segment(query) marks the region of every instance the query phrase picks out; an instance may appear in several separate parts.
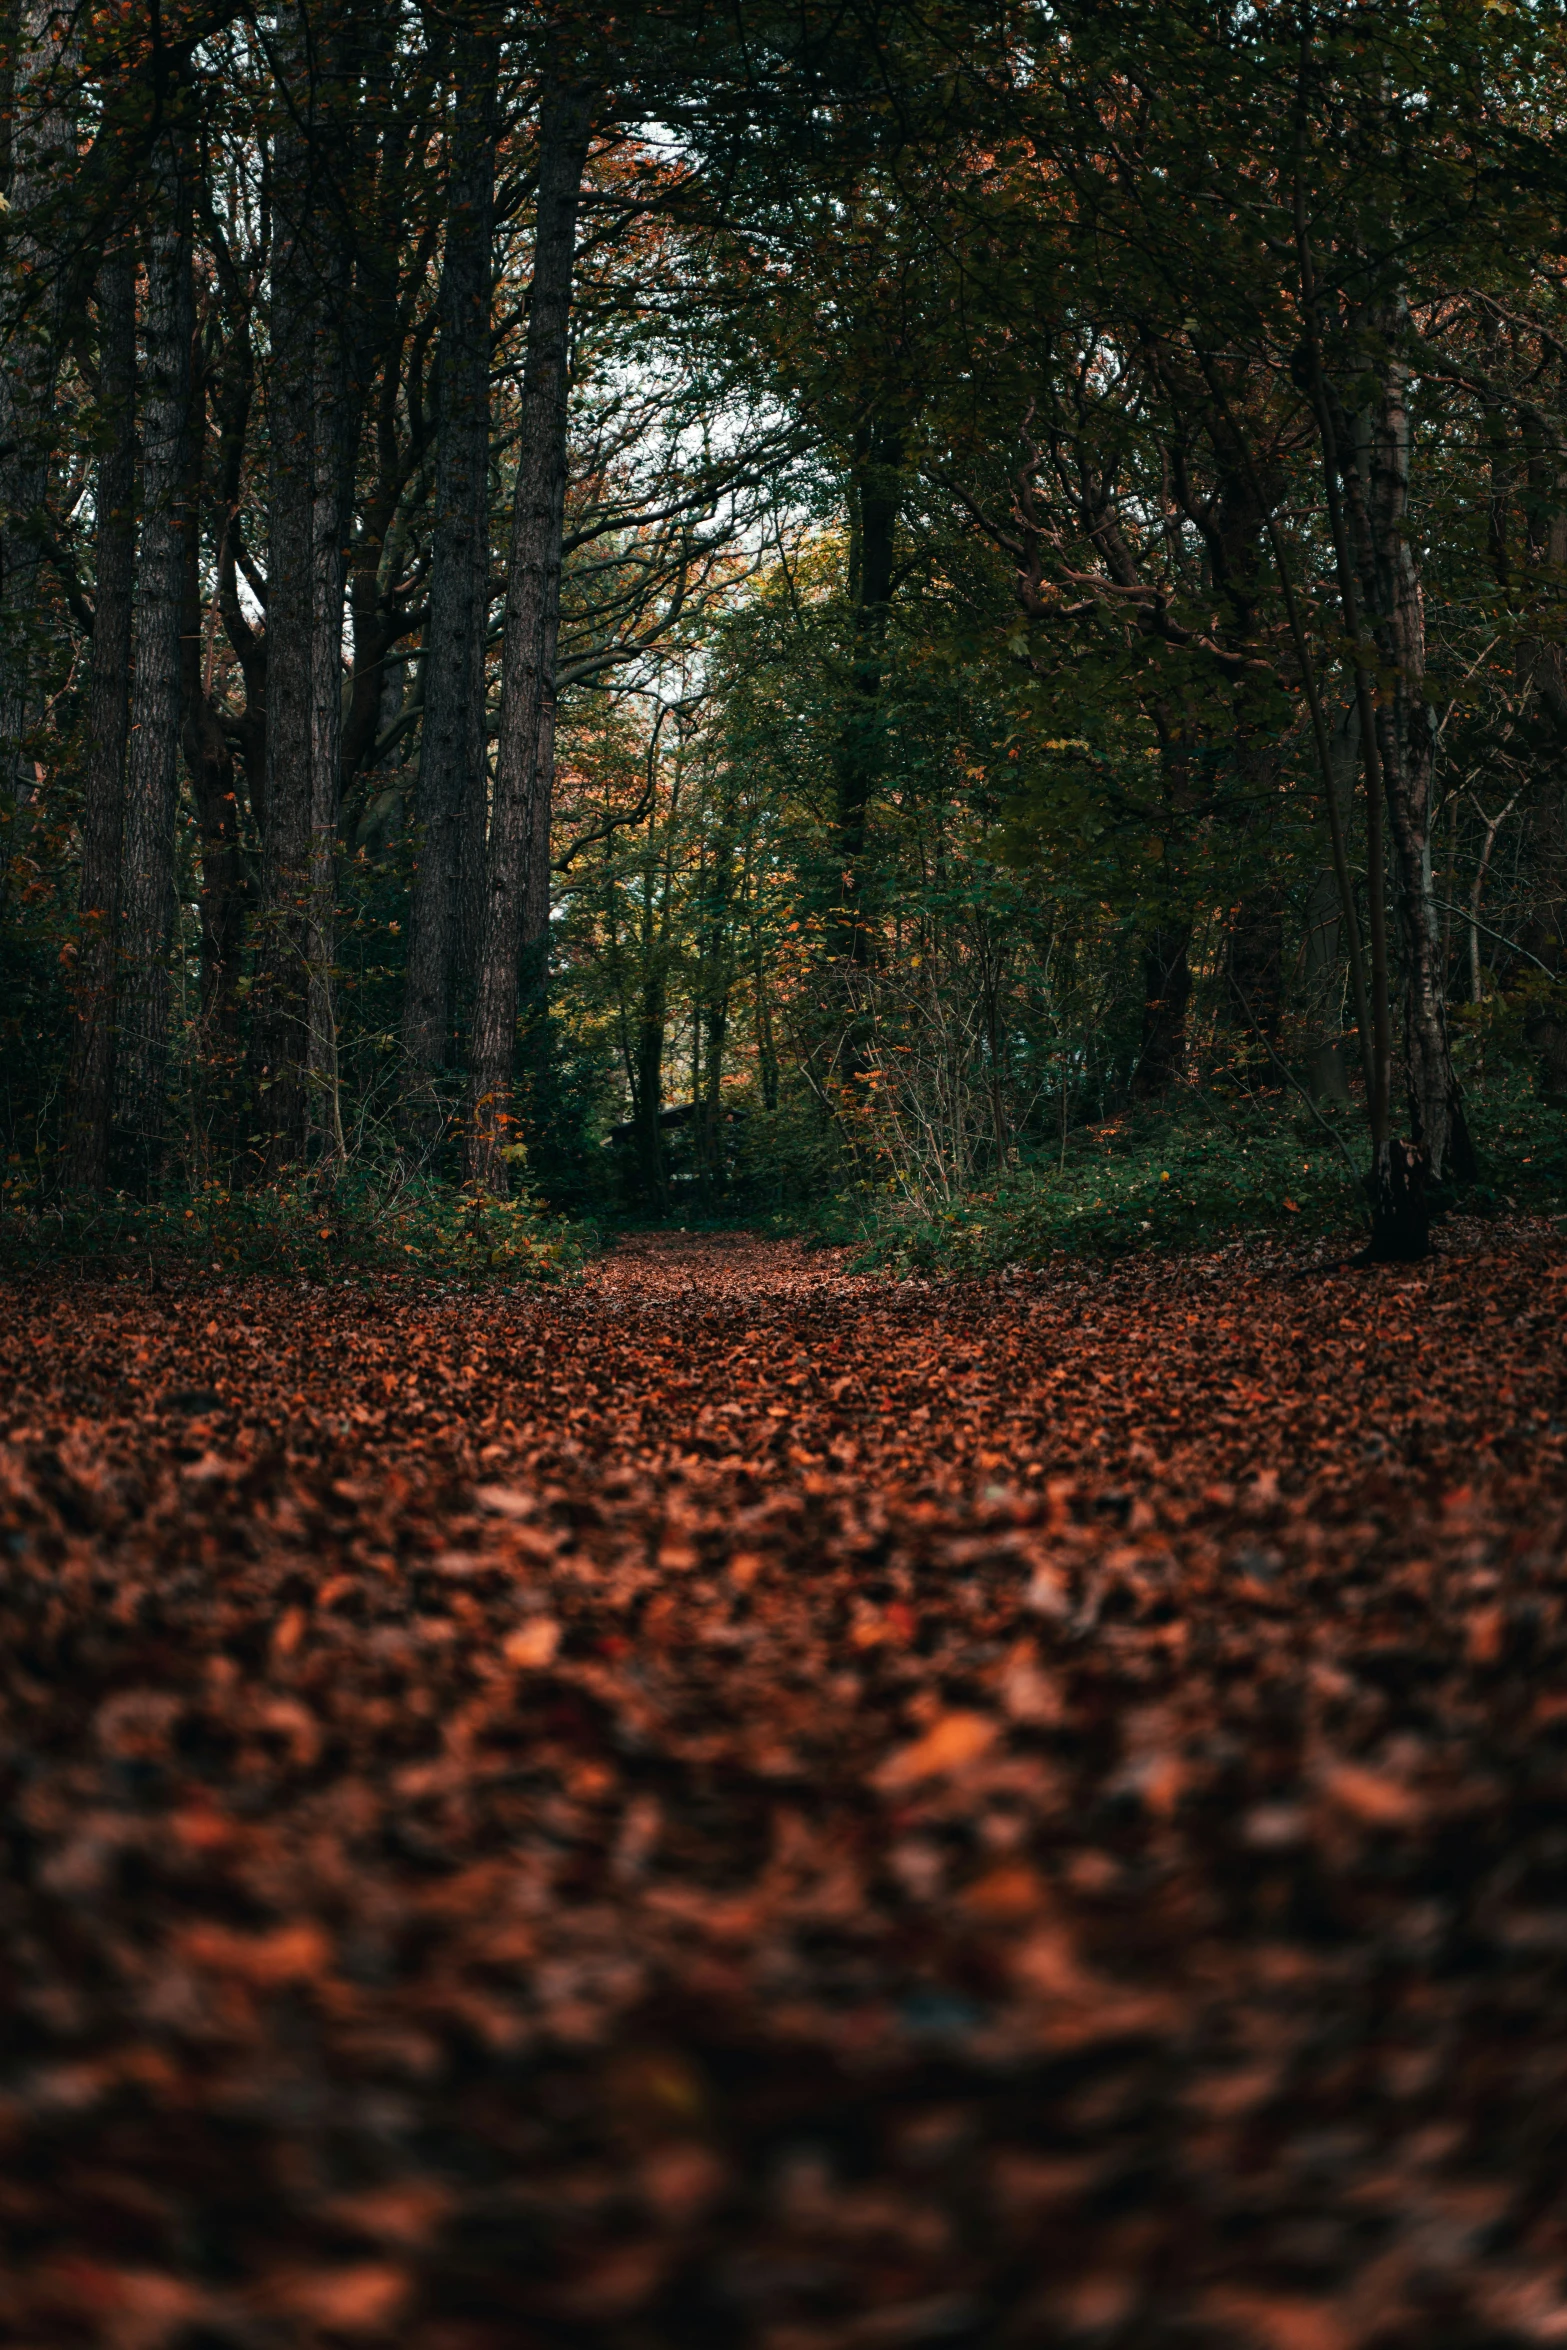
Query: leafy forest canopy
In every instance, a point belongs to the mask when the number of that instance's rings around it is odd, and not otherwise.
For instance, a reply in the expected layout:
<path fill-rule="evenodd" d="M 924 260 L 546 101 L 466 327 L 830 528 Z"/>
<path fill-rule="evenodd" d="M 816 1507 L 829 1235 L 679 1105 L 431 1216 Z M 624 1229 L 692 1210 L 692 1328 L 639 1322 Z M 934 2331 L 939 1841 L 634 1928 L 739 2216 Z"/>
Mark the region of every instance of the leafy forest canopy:
<path fill-rule="evenodd" d="M 6 34 L 0 278 L 0 924 L 8 1220 L 29 1232 L 165 1211 L 231 1251 L 235 1202 L 296 1201 L 327 1246 L 351 1199 L 510 1263 L 550 1255 L 535 1211 L 759 1214 L 847 1194 L 912 1249 L 1139 1242 L 1214 1214 L 1368 1216 L 1374 1255 L 1422 1254 L 1432 1207 L 1567 1182 L 1567 350 L 1560 12 L 1483 0 L 1218 7 L 1201 0 L 665 0 L 656 5 L 181 0 L 160 9 L 15 0 Z"/>

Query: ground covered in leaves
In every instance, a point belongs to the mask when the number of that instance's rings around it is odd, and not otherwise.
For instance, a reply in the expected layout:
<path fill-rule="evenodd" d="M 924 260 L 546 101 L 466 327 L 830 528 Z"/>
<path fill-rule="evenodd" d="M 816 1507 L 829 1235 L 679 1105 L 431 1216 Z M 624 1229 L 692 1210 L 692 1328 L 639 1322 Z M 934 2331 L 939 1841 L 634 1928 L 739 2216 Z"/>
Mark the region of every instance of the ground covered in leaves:
<path fill-rule="evenodd" d="M 1567 2341 L 1567 1452 L 1561 1248 L 1545 1225 L 1448 1231 L 1443 1259 L 1413 1271 L 1320 1271 L 1269 1248 L 948 1286 L 888 1285 L 782 1244 L 673 1238 L 623 1246 L 574 1290 L 473 1296 L 264 1281 L 13 1287 L 0 1325 L 0 1765 L 9 1847 L 0 1900 L 0 2341 L 152 2350 L 391 2342 L 424 2350 L 881 2350 L 907 2344 L 1446 2350 Z"/>

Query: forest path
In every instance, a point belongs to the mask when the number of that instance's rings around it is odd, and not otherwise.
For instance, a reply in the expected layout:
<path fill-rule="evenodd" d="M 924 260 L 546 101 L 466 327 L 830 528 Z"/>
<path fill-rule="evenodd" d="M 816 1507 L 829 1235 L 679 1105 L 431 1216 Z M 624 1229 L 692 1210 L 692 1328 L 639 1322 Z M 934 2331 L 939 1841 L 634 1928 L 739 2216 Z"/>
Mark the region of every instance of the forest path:
<path fill-rule="evenodd" d="M 147 1295 L 124 1285 L 34 1285 L 0 1300 L 0 1764 L 11 1831 L 0 2070 L 0 2333 L 27 2343 L 440 2350 L 870 2350 L 903 2344 L 1318 2350 L 1557 2340 L 1567 2325 L 1556 2106 L 1567 2070 L 1567 1370 L 1560 1243 L 1523 1226 L 1453 1233 L 1431 1266 L 1300 1279 L 1266 1248 L 935 1288 L 850 1274 L 841 1258 L 738 1235 L 631 1238 L 570 1289 L 485 1295 L 237 1281 Z"/>
<path fill-rule="evenodd" d="M 886 1285 L 874 1275 L 848 1273 L 849 1250 L 814 1248 L 799 1240 L 769 1238 L 746 1231 L 690 1232 L 666 1229 L 628 1234 L 588 1266 L 586 1280 L 591 1293 L 622 1303 L 670 1298 L 723 1300 L 744 1303 L 831 1295 L 843 1299 L 880 1291 Z"/>

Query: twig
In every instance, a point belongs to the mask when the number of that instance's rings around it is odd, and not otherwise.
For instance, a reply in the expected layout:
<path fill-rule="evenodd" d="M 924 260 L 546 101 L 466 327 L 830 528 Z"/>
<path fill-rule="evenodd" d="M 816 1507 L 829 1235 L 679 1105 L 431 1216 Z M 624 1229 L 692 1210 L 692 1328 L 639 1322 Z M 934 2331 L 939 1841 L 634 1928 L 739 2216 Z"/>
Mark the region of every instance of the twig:
<path fill-rule="evenodd" d="M 1500 944 L 1532 963 L 1554 980 L 1562 976 L 1529 950 L 1472 916 L 1468 910 L 1434 897 L 1432 902 L 1446 911 L 1457 914 Z"/>

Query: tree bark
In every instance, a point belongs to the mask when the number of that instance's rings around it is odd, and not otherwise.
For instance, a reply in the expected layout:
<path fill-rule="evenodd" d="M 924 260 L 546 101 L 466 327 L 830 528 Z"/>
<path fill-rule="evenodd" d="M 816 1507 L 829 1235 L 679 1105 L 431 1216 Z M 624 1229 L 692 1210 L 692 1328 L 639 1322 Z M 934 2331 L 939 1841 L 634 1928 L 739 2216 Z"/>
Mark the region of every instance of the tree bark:
<path fill-rule="evenodd" d="M 1321 1106 L 1348 1108 L 1351 1099 L 1344 1045 L 1333 1016 L 1343 988 L 1343 914 L 1332 869 L 1326 867 L 1315 879 L 1307 904 L 1303 957 L 1308 1005 L 1319 1036 L 1309 1059 L 1311 1097 Z"/>
<path fill-rule="evenodd" d="M 308 205 L 309 159 L 306 138 L 289 122 L 274 141 L 274 207 L 268 400 L 267 704 L 258 959 L 254 996 L 257 1084 L 267 1172 L 274 1175 L 302 1156 L 305 1147 L 308 996 L 308 917 L 311 801 L 312 487 L 314 430 L 314 314 Z"/>
<path fill-rule="evenodd" d="M 520 961 L 526 958 L 531 987 L 540 986 L 547 949 L 555 704 L 554 666 L 558 625 L 566 467 L 569 330 L 577 219 L 591 128 L 593 91 L 558 79 L 546 86 L 541 113 L 535 247 L 519 425 L 519 456 L 503 635 L 501 708 L 473 1033 L 467 1161 L 470 1178 L 499 1196 L 507 1190 L 507 1150 L 515 1127 L 511 1104 Z"/>
<path fill-rule="evenodd" d="M 439 429 L 420 765 L 415 807 L 419 852 L 412 893 L 403 1031 L 405 1129 L 409 1140 L 425 1151 L 435 1145 L 443 1122 L 438 1085 L 450 1055 L 464 921 L 462 894 L 473 881 L 474 847 L 484 849 L 484 638 L 488 614 L 488 476 L 490 329 L 498 48 L 493 38 L 466 41 L 457 61 L 452 171 L 440 302 Z"/>
<path fill-rule="evenodd" d="M 5 265 L 5 313 L 0 325 L 0 792 L 23 805 L 34 797 L 37 778 L 27 739 L 39 716 L 35 639 L 43 549 L 38 535 L 57 430 L 54 395 L 61 339 L 62 277 L 37 218 L 77 162 L 71 102 L 73 58 L 78 57 L 74 33 L 57 40 L 55 7 L 22 0 L 12 26 L 17 51 L 13 86 L 6 94 L 9 165 L 5 215 L 0 215 L 0 257 Z"/>
<path fill-rule="evenodd" d="M 342 1150 L 332 985 L 335 855 L 340 800 L 345 544 L 358 413 L 347 381 L 346 327 L 353 263 L 342 219 L 329 209 L 323 187 L 325 130 L 311 99 L 309 119 L 288 118 L 274 141 L 274 249 L 272 267 L 265 776 L 255 1040 L 266 1171 L 274 1175 L 314 1155 L 339 1156 Z M 335 79 L 345 85 L 354 75 L 344 64 Z"/>
<path fill-rule="evenodd" d="M 79 943 L 62 1183 L 67 1192 L 98 1193 L 107 1183 L 113 1099 L 116 977 L 135 560 L 135 477 L 136 263 L 129 239 L 104 259 L 98 286 L 100 407 L 110 438 L 97 470 L 94 610 L 88 694 L 88 756 L 82 830 Z"/>
<path fill-rule="evenodd" d="M 154 187 L 154 215 L 147 252 L 141 545 L 136 601 L 134 674 L 121 879 L 121 964 L 115 1106 L 127 1177 L 139 1189 L 155 1183 L 162 1163 L 175 917 L 175 865 L 181 701 L 180 634 L 185 583 L 190 389 L 194 312 L 187 188 L 176 152 L 167 144 Z"/>
<path fill-rule="evenodd" d="M 1388 305 L 1366 321 L 1382 352 L 1378 401 L 1362 418 L 1356 449 L 1358 504 L 1366 519 L 1363 591 L 1377 620 L 1378 647 L 1397 682 L 1375 714 L 1404 954 L 1407 1075 L 1413 1137 L 1436 1183 L 1468 1180 L 1476 1164 L 1448 1046 L 1440 927 L 1431 873 L 1430 817 L 1437 737 L 1435 716 L 1424 690 L 1426 671 L 1423 596 L 1409 533 L 1411 429 L 1408 407 L 1409 367 L 1397 353 L 1403 306 Z"/>
<path fill-rule="evenodd" d="M 307 907 L 307 1147 L 313 1155 L 340 1161 L 345 1154 L 341 1115 L 334 986 L 336 853 L 342 790 L 343 674 L 342 648 L 355 433 L 342 328 L 351 289 L 352 265 L 343 239 L 334 238 L 325 277 L 325 307 L 317 339 L 314 391 L 311 562 L 310 854 Z"/>
<path fill-rule="evenodd" d="M 181 639 L 182 677 L 182 746 L 196 814 L 200 876 L 201 971 L 199 1069 L 205 1090 L 227 1086 L 236 1054 L 245 886 L 234 784 L 234 752 L 204 673 L 204 640 L 199 553 L 199 523 L 206 456 L 207 377 L 200 371 L 193 380 L 191 406 L 191 460 Z"/>
<path fill-rule="evenodd" d="M 667 1214 L 670 1202 L 661 1119 L 663 1102 L 662 1065 L 666 1034 L 666 968 L 663 947 L 655 945 L 642 973 L 635 1032 L 633 1079 L 633 1102 L 638 1173 L 646 1198 L 657 1214 Z"/>
<path fill-rule="evenodd" d="M 1515 672 L 1533 718 L 1538 770 L 1527 816 L 1530 865 L 1533 877 L 1530 908 L 1517 936 L 1529 956 L 1555 974 L 1555 984 L 1541 988 L 1531 968 L 1523 1036 L 1537 1058 L 1538 1081 L 1546 1099 L 1567 1100 L 1567 810 L 1567 648 L 1548 637 L 1527 638 L 1515 654 Z M 1558 579 L 1567 571 L 1567 469 L 1536 428 L 1525 427 L 1527 504 L 1524 540 L 1526 563 L 1531 573 Z M 1557 368 L 1558 401 L 1564 372 Z"/>
<path fill-rule="evenodd" d="M 866 861 L 869 812 L 884 760 L 884 722 L 880 706 L 892 596 L 896 529 L 901 503 L 902 434 L 896 427 L 881 422 L 865 431 L 855 451 L 852 484 L 850 587 L 854 630 L 849 702 L 835 750 L 836 850 L 839 861 L 839 953 L 850 970 L 864 967 L 869 951 Z"/>
<path fill-rule="evenodd" d="M 217 504 L 217 599 L 226 637 L 238 663 L 244 686 L 244 707 L 232 723 L 239 740 L 240 772 L 257 834 L 265 838 L 266 692 L 267 643 L 265 627 L 252 627 L 241 606 L 238 590 L 240 510 L 248 426 L 253 403 L 254 359 L 247 322 L 242 318 L 225 350 L 216 381 L 215 405 L 218 427 Z"/>

